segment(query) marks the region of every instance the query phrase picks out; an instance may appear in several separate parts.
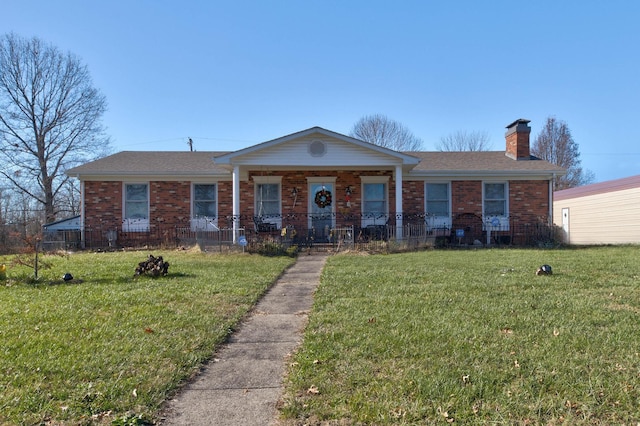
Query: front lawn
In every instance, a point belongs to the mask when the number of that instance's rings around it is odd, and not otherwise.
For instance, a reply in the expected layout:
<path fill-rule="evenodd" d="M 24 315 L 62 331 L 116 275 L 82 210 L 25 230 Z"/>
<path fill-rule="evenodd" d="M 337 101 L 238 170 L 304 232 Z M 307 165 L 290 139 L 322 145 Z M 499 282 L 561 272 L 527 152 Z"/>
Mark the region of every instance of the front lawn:
<path fill-rule="evenodd" d="M 374 424 L 636 424 L 640 418 L 640 246 L 552 250 L 510 250 L 429 251 L 406 254 L 365 256 L 351 253 L 330 258 L 324 271 L 302 347 L 290 364 L 286 394 L 280 408 L 286 424 Z M 548 262 L 553 268 L 553 276 L 535 276 L 536 267 Z"/>
<path fill-rule="evenodd" d="M 134 276 L 134 268 L 149 254 L 144 252 L 112 253 L 85 253 L 66 256 L 44 256 L 39 259 L 40 266 L 49 265 L 50 269 L 40 269 L 38 281 L 33 281 L 33 269 L 9 264 L 11 257 L 3 257 L 0 262 L 8 264 L 8 279 L 0 285 L 0 424 L 84 424 L 151 420 L 165 399 L 198 369 L 201 363 L 212 356 L 215 347 L 225 339 L 238 321 L 293 260 L 288 257 L 265 257 L 254 255 L 215 255 L 174 251 L 152 252 L 170 263 L 167 277 Z M 75 279 L 66 283 L 60 278 L 69 271 Z"/>

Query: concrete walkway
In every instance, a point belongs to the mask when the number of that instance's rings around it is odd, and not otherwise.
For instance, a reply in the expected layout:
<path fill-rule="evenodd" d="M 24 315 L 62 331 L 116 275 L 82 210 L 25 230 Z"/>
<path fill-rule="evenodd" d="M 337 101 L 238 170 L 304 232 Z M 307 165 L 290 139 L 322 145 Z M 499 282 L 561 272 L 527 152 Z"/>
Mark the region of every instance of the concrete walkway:
<path fill-rule="evenodd" d="M 294 351 L 301 342 L 302 335 L 313 300 L 313 294 L 319 282 L 320 275 L 327 258 L 327 253 L 315 253 L 311 255 L 300 254 L 297 260 L 262 298 L 252 312 L 203 370 L 200 375 L 173 399 L 169 401 L 164 412 L 163 425 L 235 425 L 264 425 L 276 424 L 276 404 L 282 395 L 283 387 L 282 381 L 286 366 L 286 357 Z"/>

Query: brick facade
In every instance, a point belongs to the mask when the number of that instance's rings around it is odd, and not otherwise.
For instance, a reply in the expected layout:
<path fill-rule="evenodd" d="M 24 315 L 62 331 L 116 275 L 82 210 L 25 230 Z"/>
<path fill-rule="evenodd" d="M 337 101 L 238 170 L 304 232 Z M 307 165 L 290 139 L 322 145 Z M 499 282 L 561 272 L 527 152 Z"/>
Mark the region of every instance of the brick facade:
<path fill-rule="evenodd" d="M 234 226 L 233 207 L 233 178 L 239 187 L 240 213 L 240 227 L 279 234 L 278 227 L 294 226 L 296 230 L 314 231 L 332 226 L 354 225 L 370 231 L 379 229 L 385 222 L 393 227 L 400 218 L 411 229 L 425 228 L 425 186 L 435 176 L 442 176 L 436 182 L 450 181 L 450 219 L 429 221 L 429 230 L 437 228 L 448 234 L 450 230 L 473 230 L 472 243 L 478 238 L 491 238 L 494 232 L 510 233 L 501 236 L 516 239 L 515 225 L 530 225 L 549 224 L 551 192 L 550 179 L 563 173 L 562 169 L 530 156 L 528 120 L 519 119 L 507 126 L 505 152 L 467 153 L 432 153 L 424 152 L 404 153 L 374 148 L 363 142 L 317 127 L 290 135 L 257 148 L 226 153 L 168 152 L 123 152 L 71 169 L 68 174 L 80 179 L 83 186 L 83 212 L 84 226 L 102 232 L 116 230 L 131 234 L 146 230 L 147 220 L 134 218 L 123 227 L 124 181 L 114 181 L 114 176 L 139 176 L 133 179 L 148 179 L 148 218 L 149 234 L 159 230 L 174 229 L 176 234 L 212 228 L 207 220 L 191 221 L 193 182 L 204 183 L 202 179 L 216 183 L 217 225 L 222 228 Z M 489 227 L 483 217 L 483 180 L 479 176 L 508 183 L 508 218 L 493 218 Z M 263 182 L 281 182 L 280 204 L 282 217 L 257 221 L 255 186 L 261 177 Z M 363 182 L 386 182 L 388 215 L 363 215 Z M 317 186 L 324 177 L 332 186 L 332 209 L 325 209 L 336 214 L 328 219 L 323 215 L 308 216 L 315 210 L 308 178 Z M 394 177 L 396 170 L 404 170 L 401 211 L 396 211 L 396 184 Z M 319 140 L 331 148 L 319 153 L 310 148 Z M 146 173 L 140 173 L 140 164 L 145 164 Z M 318 169 L 310 170 L 309 164 L 315 164 Z M 266 164 L 282 164 L 270 168 Z"/>
<path fill-rule="evenodd" d="M 150 204 L 149 211 L 150 227 L 169 224 L 174 225 L 183 223 L 188 224 L 191 208 L 191 182 L 168 182 L 150 182 Z"/>
<path fill-rule="evenodd" d="M 395 183 L 389 171 L 368 173 L 344 171 L 329 172 L 274 171 L 267 173 L 249 172 L 249 179 L 240 183 L 242 216 L 249 218 L 255 215 L 254 181 L 253 176 L 282 176 L 281 197 L 283 215 L 304 217 L 308 212 L 309 198 L 307 177 L 336 176 L 334 194 L 335 212 L 343 216 L 360 216 L 362 212 L 361 176 L 389 176 L 388 191 L 390 216 L 395 218 Z M 150 200 L 149 217 L 150 227 L 161 225 L 182 226 L 188 227 L 191 213 L 191 181 L 153 181 L 148 183 Z M 85 193 L 85 227 L 112 229 L 121 227 L 123 216 L 123 182 L 109 182 L 88 181 L 84 183 Z M 509 212 L 512 219 L 521 223 L 537 223 L 547 220 L 549 213 L 549 185 L 548 181 L 517 180 L 509 182 Z M 482 215 L 482 181 L 451 181 L 451 213 L 453 217 L 464 214 Z M 417 181 L 403 180 L 403 215 L 418 215 L 424 213 L 425 200 L 423 180 Z M 228 226 L 233 213 L 232 202 L 232 182 L 220 180 L 217 187 L 219 226 Z M 346 189 L 349 185 L 353 189 L 349 206 L 347 206 Z M 294 187 L 298 194 L 291 193 Z"/>
<path fill-rule="evenodd" d="M 84 181 L 84 187 L 85 209 L 85 227 L 108 229 L 116 229 L 121 227 L 122 223 L 122 203 L 123 199 L 122 190 L 122 182 L 102 181 Z"/>
<path fill-rule="evenodd" d="M 511 181 L 509 184 L 509 208 L 511 217 L 515 220 L 521 223 L 528 223 L 533 224 L 543 222 L 550 220 L 549 216 L 550 208 L 550 186 L 548 181 Z"/>

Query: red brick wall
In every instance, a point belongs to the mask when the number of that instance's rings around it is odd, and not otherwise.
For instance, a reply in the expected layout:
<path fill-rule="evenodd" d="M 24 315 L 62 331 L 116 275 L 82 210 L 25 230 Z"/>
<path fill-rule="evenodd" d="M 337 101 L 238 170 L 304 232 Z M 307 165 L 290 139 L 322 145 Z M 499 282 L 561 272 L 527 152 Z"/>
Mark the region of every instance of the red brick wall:
<path fill-rule="evenodd" d="M 424 195 L 425 181 L 409 181 L 403 180 L 403 211 L 412 213 L 415 212 L 423 212 L 425 207 Z M 390 189 L 394 191 L 395 187 Z"/>
<path fill-rule="evenodd" d="M 540 218 L 548 218 L 549 212 L 549 186 L 548 181 L 509 181 L 508 185 L 509 189 L 509 213 L 512 219 L 522 222 L 537 223 Z M 454 181 L 451 183 L 452 191 L 452 212 L 453 216 L 464 213 L 472 213 L 481 216 L 483 211 L 482 200 L 482 181 Z"/>
<path fill-rule="evenodd" d="M 109 229 L 120 228 L 122 224 L 122 182 L 104 182 L 84 181 L 85 199 L 85 227 Z"/>
<path fill-rule="evenodd" d="M 306 215 L 308 206 L 308 187 L 306 177 L 311 176 L 325 176 L 330 174 L 336 176 L 336 182 L 333 200 L 338 214 L 359 216 L 361 212 L 361 176 L 366 174 L 372 176 L 390 176 L 388 185 L 389 193 L 389 207 L 392 218 L 395 214 L 395 184 L 390 171 L 376 172 L 321 171 L 313 172 L 280 171 L 264 172 L 254 171 L 249 173 L 249 180 L 240 182 L 242 214 L 249 217 L 254 215 L 253 176 L 282 176 L 282 207 L 284 215 Z M 150 182 L 150 225 L 188 225 L 190 212 L 191 181 Z M 118 228 L 122 225 L 122 182 L 103 182 L 85 181 L 85 226 L 105 229 Z M 547 181 L 510 181 L 509 186 L 509 211 L 513 219 L 523 223 L 535 223 L 541 218 L 547 218 L 549 211 L 549 186 Z M 452 201 L 452 216 L 468 212 L 482 216 L 482 181 L 451 181 Z M 403 180 L 403 214 L 424 213 L 424 181 Z M 218 211 L 222 226 L 228 226 L 226 219 L 232 217 L 232 181 L 218 182 Z M 346 186 L 352 186 L 351 206 L 347 208 L 346 195 Z M 298 190 L 294 205 L 294 197 L 291 191 L 294 187 Z"/>
<path fill-rule="evenodd" d="M 172 181 L 152 181 L 149 185 L 150 196 L 149 211 L 149 223 L 152 228 L 157 225 L 178 225 L 189 226 L 191 207 L 191 182 L 187 181 L 182 181 L 178 182 Z"/>
<path fill-rule="evenodd" d="M 233 183 L 230 181 L 223 181 L 218 183 L 218 191 L 217 195 L 218 199 L 218 214 L 220 218 L 232 217 L 233 213 L 232 193 L 233 189 Z M 227 226 L 227 224 L 218 222 L 220 226 Z"/>
<path fill-rule="evenodd" d="M 509 181 L 509 206 L 510 214 L 513 220 L 522 223 L 537 223 L 541 220 L 545 221 L 549 219 L 549 181 Z"/>
<path fill-rule="evenodd" d="M 191 181 L 173 182 L 154 182 L 149 182 L 150 209 L 149 214 L 150 226 L 188 224 L 190 213 Z M 93 228 L 111 229 L 121 227 L 123 218 L 123 182 L 107 182 L 85 181 L 85 226 Z"/>
<path fill-rule="evenodd" d="M 454 216 L 465 213 L 471 213 L 480 216 L 482 215 L 482 181 L 451 181 L 451 196 L 452 216 Z"/>

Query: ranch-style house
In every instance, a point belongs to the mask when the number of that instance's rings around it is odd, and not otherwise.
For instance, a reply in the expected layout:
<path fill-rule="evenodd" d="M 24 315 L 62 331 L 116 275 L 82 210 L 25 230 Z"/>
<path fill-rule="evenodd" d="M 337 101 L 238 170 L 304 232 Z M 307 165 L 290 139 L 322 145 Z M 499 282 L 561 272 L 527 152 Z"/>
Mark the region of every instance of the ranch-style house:
<path fill-rule="evenodd" d="M 86 247 L 115 243 L 126 245 L 127 239 L 142 235 L 170 238 L 172 232 L 227 232 L 233 242 L 264 236 L 274 238 L 288 237 L 317 243 L 337 238 L 401 240 L 417 236 L 434 236 L 459 244 L 490 244 L 498 241 L 513 244 L 527 244 L 540 227 L 550 227 L 553 216 L 553 180 L 566 172 L 561 168 L 530 155 L 530 128 L 528 120 L 518 119 L 507 126 L 505 151 L 463 152 L 397 152 L 319 127 L 315 127 L 232 152 L 201 151 L 169 152 L 125 151 L 70 169 L 67 174 L 80 180 L 81 194 L 81 226 Z"/>

